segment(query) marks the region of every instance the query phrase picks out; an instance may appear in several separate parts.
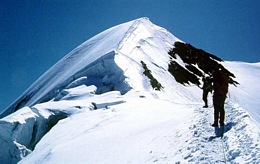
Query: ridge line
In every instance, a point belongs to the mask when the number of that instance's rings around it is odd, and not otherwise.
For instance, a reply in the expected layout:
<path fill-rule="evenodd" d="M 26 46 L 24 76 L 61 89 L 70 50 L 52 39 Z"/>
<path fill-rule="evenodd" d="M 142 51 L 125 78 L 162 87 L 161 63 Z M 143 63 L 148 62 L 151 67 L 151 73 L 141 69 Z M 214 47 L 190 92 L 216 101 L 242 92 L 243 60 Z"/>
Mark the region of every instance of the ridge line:
<path fill-rule="evenodd" d="M 148 20 L 149 22 L 149 19 L 145 17 L 143 18 L 142 18 L 135 20 L 126 32 L 124 36 L 118 44 L 115 50 L 117 51 L 121 51 L 119 50 L 122 48 L 124 41 L 125 43 L 132 34 L 134 30 L 135 31 L 139 25 L 143 20 Z"/>

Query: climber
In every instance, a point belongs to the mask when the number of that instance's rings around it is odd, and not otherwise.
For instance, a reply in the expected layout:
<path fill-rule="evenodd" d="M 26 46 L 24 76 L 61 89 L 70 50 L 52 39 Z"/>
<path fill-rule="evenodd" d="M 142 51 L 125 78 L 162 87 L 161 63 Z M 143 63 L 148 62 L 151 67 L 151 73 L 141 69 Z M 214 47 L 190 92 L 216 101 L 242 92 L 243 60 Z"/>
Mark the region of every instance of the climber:
<path fill-rule="evenodd" d="M 203 107 L 203 108 L 207 108 L 208 106 L 208 99 L 207 101 L 208 93 L 211 92 L 212 92 L 212 78 L 211 78 L 208 76 L 204 76 L 202 80 L 203 82 L 203 88 L 202 86 L 203 92 L 203 96 L 202 98 L 205 104 Z"/>
<path fill-rule="evenodd" d="M 214 89 L 213 97 L 214 115 L 214 123 L 211 125 L 214 127 L 218 127 L 218 120 L 220 124 L 220 126 L 224 126 L 225 113 L 224 106 L 225 101 L 227 93 L 228 93 L 228 77 L 225 72 L 220 69 L 217 70 L 213 72 L 213 91 Z"/>

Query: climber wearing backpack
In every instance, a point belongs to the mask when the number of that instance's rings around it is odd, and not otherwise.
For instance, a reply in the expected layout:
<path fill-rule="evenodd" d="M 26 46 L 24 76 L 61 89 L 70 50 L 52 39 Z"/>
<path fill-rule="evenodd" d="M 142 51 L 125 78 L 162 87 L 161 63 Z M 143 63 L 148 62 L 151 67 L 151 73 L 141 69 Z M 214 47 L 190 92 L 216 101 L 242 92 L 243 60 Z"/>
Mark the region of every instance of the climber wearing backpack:
<path fill-rule="evenodd" d="M 220 69 L 219 69 L 213 72 L 213 91 L 214 89 L 213 97 L 214 115 L 214 123 L 211 125 L 214 127 L 218 127 L 218 122 L 219 120 L 220 126 L 222 126 L 226 125 L 224 124 L 225 114 L 224 105 L 227 93 L 228 93 L 228 77 L 225 72 Z"/>
<path fill-rule="evenodd" d="M 203 89 L 203 94 L 202 98 L 205 104 L 203 107 L 203 108 L 207 108 L 208 106 L 208 99 L 207 101 L 208 93 L 211 92 L 212 92 L 212 78 L 211 78 L 208 76 L 204 76 L 202 80 L 203 82 L 202 91 Z"/>

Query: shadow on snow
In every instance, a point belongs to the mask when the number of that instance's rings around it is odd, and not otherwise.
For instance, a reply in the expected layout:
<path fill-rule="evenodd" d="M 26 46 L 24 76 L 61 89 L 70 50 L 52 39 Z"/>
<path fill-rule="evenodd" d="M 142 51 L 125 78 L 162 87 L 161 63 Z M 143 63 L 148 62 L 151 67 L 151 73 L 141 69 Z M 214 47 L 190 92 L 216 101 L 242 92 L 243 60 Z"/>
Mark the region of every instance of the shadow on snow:
<path fill-rule="evenodd" d="M 219 137 L 223 137 L 224 133 L 228 132 L 231 128 L 237 124 L 238 123 L 231 122 L 229 123 L 228 123 L 223 127 L 215 127 L 215 136 L 210 136 L 208 140 L 210 141 L 214 140 L 214 139 Z"/>

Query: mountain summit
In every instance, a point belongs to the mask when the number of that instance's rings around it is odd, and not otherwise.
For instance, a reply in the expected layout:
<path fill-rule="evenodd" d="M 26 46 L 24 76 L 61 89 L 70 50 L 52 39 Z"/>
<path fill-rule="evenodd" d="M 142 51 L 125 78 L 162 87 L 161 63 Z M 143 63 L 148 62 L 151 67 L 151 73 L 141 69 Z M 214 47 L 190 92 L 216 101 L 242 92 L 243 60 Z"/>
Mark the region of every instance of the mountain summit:
<path fill-rule="evenodd" d="M 79 80 L 87 85 L 93 85 L 97 86 L 97 93 L 103 93 L 110 90 L 118 90 L 122 93 L 125 93 L 131 89 L 136 87 L 141 88 L 145 88 L 148 86 L 142 86 L 143 77 L 138 77 L 138 68 L 141 67 L 140 60 L 149 60 L 162 62 L 165 64 L 159 67 L 164 67 L 167 71 L 167 63 L 169 60 L 167 56 L 168 51 L 175 42 L 179 40 L 166 30 L 151 23 L 148 18 L 141 18 L 111 28 L 91 38 L 73 50 L 58 62 L 45 73 L 20 96 L 1 116 L 2 117 L 12 113 L 24 106 L 31 106 L 39 103 L 48 101 L 52 99 L 70 84 L 80 79 L 78 78 L 87 77 L 84 79 Z M 135 80 L 129 80 L 127 79 L 137 79 Z M 129 72 L 131 71 L 137 71 L 137 72 Z M 145 52 L 149 49 L 149 52 Z"/>
<path fill-rule="evenodd" d="M 108 91 L 115 90 L 119 91 L 124 94 L 132 88 L 139 90 L 145 90 L 151 87 L 142 82 L 148 79 L 139 72 L 145 65 L 147 69 L 152 69 L 153 79 L 159 79 L 152 83 L 159 83 L 152 85 L 169 86 L 166 84 L 160 84 L 165 82 L 165 76 L 170 84 L 172 79 L 167 72 L 168 71 L 173 75 L 178 82 L 190 84 L 189 82 L 199 85 L 199 79 L 204 73 L 208 74 L 213 70 L 203 69 L 207 65 L 220 67 L 224 67 L 216 62 L 222 60 L 212 55 L 200 52 L 196 52 L 196 48 L 185 46 L 185 44 L 165 29 L 150 22 L 148 18 L 141 18 L 111 28 L 91 38 L 73 50 L 58 62 L 45 73 L 33 84 L 11 105 L 0 115 L 0 118 L 12 113 L 25 106 L 31 106 L 54 99 L 57 100 L 56 96 L 61 94 L 62 90 L 81 85 L 95 85 L 97 88 L 96 94 L 104 93 Z M 178 54 L 181 60 L 177 59 L 175 54 Z M 192 62 L 187 62 L 187 58 L 191 58 Z M 193 59 L 201 59 L 201 63 L 197 61 Z M 173 92 L 169 87 L 166 90 Z M 231 76 L 235 76 L 226 70 Z M 197 70 L 198 66 L 202 71 Z M 169 50 L 175 46 L 171 51 Z M 190 53 L 185 52 L 190 51 Z"/>
<path fill-rule="evenodd" d="M 252 85 L 258 81 L 260 76 L 251 74 L 248 72 L 259 72 L 259 63 L 254 64 L 231 62 L 225 62 L 216 56 L 206 52 L 182 41 L 165 29 L 154 24 L 147 18 L 140 18 L 111 28 L 91 38 L 73 50 L 53 66 L 36 81 L 13 103 L 0 115 L 0 163 L 49 163 L 105 163 L 147 163 L 159 162 L 163 163 L 174 162 L 210 162 L 215 163 L 228 161 L 256 163 L 259 157 L 259 119 L 258 111 L 254 109 L 260 105 L 257 100 L 260 96 L 256 91 L 258 86 Z M 230 84 L 230 93 L 225 106 L 228 110 L 227 115 L 227 126 L 223 140 L 214 135 L 214 130 L 209 125 L 212 121 L 212 109 L 206 110 L 202 108 L 201 92 L 201 85 L 202 77 L 211 75 L 218 70 L 227 75 Z M 219 150 L 219 154 L 215 149 L 222 142 L 223 150 Z M 250 91 L 254 97 L 248 96 L 246 91 Z M 239 82 L 242 87 L 234 88 Z M 246 74 L 250 81 L 243 79 Z"/>

